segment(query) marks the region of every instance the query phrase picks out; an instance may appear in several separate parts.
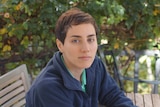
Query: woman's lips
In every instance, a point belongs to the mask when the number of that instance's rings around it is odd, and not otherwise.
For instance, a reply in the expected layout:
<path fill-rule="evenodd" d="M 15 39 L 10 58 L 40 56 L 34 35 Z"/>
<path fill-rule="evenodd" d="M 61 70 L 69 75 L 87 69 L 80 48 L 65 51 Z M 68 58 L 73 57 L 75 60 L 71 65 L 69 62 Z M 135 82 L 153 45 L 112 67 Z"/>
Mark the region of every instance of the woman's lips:
<path fill-rule="evenodd" d="M 79 59 L 86 60 L 90 60 L 91 58 L 91 56 L 82 56 L 80 57 L 79 58 Z"/>

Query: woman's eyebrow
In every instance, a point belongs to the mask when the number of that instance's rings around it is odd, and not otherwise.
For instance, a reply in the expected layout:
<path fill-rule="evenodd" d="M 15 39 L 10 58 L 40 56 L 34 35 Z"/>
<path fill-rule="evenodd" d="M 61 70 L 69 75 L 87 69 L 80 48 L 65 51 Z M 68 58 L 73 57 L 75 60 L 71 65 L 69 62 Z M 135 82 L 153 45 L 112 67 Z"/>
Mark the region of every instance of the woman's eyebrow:
<path fill-rule="evenodd" d="M 86 37 L 90 37 L 97 36 L 95 34 L 91 34 Z"/>
<path fill-rule="evenodd" d="M 72 35 L 71 37 L 81 38 L 83 36 L 77 35 Z M 91 34 L 87 35 L 87 38 L 92 37 L 97 35 L 94 34 Z"/>
<path fill-rule="evenodd" d="M 80 38 L 82 36 L 78 35 L 73 35 L 70 37 L 75 37 Z"/>

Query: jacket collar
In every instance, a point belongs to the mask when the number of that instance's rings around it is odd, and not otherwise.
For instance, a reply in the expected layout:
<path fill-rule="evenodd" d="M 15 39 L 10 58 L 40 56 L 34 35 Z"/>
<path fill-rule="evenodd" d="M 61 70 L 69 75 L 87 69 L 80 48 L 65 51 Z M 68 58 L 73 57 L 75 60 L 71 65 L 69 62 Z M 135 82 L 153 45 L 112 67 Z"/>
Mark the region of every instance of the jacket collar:
<path fill-rule="evenodd" d="M 56 52 L 53 58 L 53 64 L 55 65 L 57 72 L 59 72 L 62 77 L 63 81 L 65 87 L 72 90 L 77 90 L 82 91 L 81 83 L 70 75 L 65 66 L 62 60 L 61 61 L 61 57 L 62 53 L 58 51 L 59 52 Z M 93 67 L 94 69 L 93 65 L 94 66 L 96 66 L 92 64 L 92 66 L 92 67 L 91 67 L 87 69 L 86 70 L 86 74 L 87 86 L 86 88 L 87 94 L 88 92 L 91 93 L 88 91 L 87 90 L 91 90 L 93 88 L 95 77 L 95 73 Z"/>

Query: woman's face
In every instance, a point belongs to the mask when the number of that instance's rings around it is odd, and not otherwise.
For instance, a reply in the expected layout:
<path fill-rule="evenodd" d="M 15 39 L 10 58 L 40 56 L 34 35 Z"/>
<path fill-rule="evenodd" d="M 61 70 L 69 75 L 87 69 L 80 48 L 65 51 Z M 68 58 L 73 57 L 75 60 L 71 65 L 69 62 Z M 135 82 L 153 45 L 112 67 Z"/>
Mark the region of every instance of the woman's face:
<path fill-rule="evenodd" d="M 73 71 L 79 70 L 90 67 L 93 62 L 94 59 L 96 54 L 98 45 L 97 44 L 96 32 L 94 26 L 91 24 L 81 24 L 79 25 L 74 25 L 69 28 L 65 39 L 64 44 L 62 44 L 58 39 L 57 45 L 60 51 L 62 52 L 65 63 L 67 67 L 70 71 L 75 70 Z"/>

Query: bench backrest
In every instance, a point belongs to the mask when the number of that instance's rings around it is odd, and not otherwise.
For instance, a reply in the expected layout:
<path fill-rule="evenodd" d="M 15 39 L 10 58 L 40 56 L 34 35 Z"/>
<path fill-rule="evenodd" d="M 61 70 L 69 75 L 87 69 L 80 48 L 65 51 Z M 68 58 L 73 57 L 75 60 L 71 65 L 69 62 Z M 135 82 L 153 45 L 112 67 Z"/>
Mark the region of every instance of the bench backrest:
<path fill-rule="evenodd" d="M 0 103 L 1 107 L 21 107 L 25 106 L 26 100 L 25 102 L 25 97 L 26 93 L 30 86 L 30 82 L 28 76 L 27 68 L 25 64 L 24 64 L 20 66 L 11 71 L 9 71 L 9 72 L 5 74 L 0 77 Z"/>

